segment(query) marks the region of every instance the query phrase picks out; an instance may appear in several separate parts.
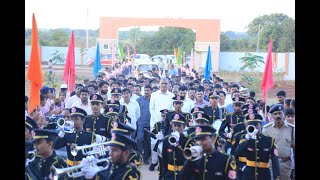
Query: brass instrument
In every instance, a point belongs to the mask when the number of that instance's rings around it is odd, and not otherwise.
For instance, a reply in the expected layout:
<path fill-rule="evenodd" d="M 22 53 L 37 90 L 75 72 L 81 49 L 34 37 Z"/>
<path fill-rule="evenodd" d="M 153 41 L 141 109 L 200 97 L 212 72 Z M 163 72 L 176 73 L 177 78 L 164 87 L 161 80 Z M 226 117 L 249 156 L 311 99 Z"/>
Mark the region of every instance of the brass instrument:
<path fill-rule="evenodd" d="M 35 159 L 37 150 L 32 150 L 34 151 L 29 151 L 28 154 L 28 156 L 26 160 L 26 166 L 28 166 L 30 162 L 31 162 Z"/>
<path fill-rule="evenodd" d="M 189 148 L 185 148 L 183 151 L 183 154 L 186 159 L 189 160 L 195 161 L 202 158 L 203 154 L 202 151 L 203 151 L 202 147 L 197 145 L 198 146 L 193 146 Z"/>
<path fill-rule="evenodd" d="M 69 121 L 67 121 L 63 118 L 59 118 L 56 123 L 58 124 L 56 125 L 60 128 L 61 128 L 62 131 L 66 133 L 73 133 L 74 131 L 74 122 L 72 121 L 67 120 Z"/>
<path fill-rule="evenodd" d="M 180 136 L 178 131 L 173 131 L 175 132 L 172 132 L 170 136 L 168 138 L 169 143 L 173 146 L 177 145 L 175 144 L 178 143 Z"/>
<path fill-rule="evenodd" d="M 109 142 L 103 142 L 101 143 L 93 143 L 89 145 L 77 146 L 76 144 L 72 144 L 70 147 L 71 154 L 74 156 L 76 156 L 80 150 L 81 152 L 82 150 L 82 154 L 86 156 L 89 155 L 97 155 L 102 156 L 106 155 L 106 152 L 109 151 L 108 147 L 105 147 L 105 145 Z"/>
<path fill-rule="evenodd" d="M 256 135 L 258 131 L 254 125 L 247 125 L 246 129 L 247 133 L 248 134 L 252 136 Z"/>
<path fill-rule="evenodd" d="M 102 162 L 106 162 L 107 164 L 105 167 L 97 166 L 101 169 L 98 171 L 102 171 L 108 169 L 108 168 L 110 164 L 110 158 L 111 160 L 110 156 L 109 158 L 98 159 L 94 159 L 94 160 L 89 162 L 89 164 L 82 164 L 75 166 L 64 168 L 57 168 L 53 166 L 54 174 L 54 180 L 58 180 L 59 176 L 65 173 L 67 173 L 68 177 L 73 178 L 75 178 L 80 177 L 84 175 L 82 171 L 81 173 L 81 168 L 82 168 L 88 165 L 90 166 L 95 165 Z"/>

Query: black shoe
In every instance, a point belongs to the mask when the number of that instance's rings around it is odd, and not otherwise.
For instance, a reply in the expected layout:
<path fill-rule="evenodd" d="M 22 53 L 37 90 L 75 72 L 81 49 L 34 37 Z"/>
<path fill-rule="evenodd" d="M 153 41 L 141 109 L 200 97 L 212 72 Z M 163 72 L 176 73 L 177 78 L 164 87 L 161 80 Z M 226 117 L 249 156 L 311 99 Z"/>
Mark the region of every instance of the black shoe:
<path fill-rule="evenodd" d="M 149 161 L 147 160 L 143 160 L 143 161 L 145 165 L 149 165 Z"/>
<path fill-rule="evenodd" d="M 150 171 L 154 171 L 155 167 L 157 164 L 154 164 L 152 162 L 149 168 Z"/>

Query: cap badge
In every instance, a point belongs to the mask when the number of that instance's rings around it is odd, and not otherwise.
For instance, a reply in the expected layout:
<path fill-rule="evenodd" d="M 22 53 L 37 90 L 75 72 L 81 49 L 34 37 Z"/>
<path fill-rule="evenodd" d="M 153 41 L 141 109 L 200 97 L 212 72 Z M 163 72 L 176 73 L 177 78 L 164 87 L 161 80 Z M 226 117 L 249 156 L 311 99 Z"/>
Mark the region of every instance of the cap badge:
<path fill-rule="evenodd" d="M 200 113 L 198 113 L 197 116 L 197 118 L 202 118 L 202 114 Z"/>
<path fill-rule="evenodd" d="M 249 114 L 253 113 L 253 109 L 248 109 L 248 113 L 251 113 Z"/>
<path fill-rule="evenodd" d="M 253 120 L 255 117 L 255 115 L 254 114 L 250 114 L 249 117 L 249 119 Z"/>
<path fill-rule="evenodd" d="M 248 107 L 250 108 L 253 108 L 253 105 L 251 104 L 250 103 Z"/>
<path fill-rule="evenodd" d="M 235 101 L 239 101 L 239 97 L 235 97 Z"/>
<path fill-rule="evenodd" d="M 196 133 L 197 134 L 201 133 L 202 129 L 200 127 L 196 127 L 196 131 L 195 129 Z"/>
<path fill-rule="evenodd" d="M 281 110 L 282 110 L 282 106 L 279 106 L 278 109 Z"/>
<path fill-rule="evenodd" d="M 199 111 L 199 108 L 197 107 L 193 109 L 195 110 L 193 111 Z"/>
<path fill-rule="evenodd" d="M 113 123 L 113 128 L 117 128 L 118 127 L 118 123 L 116 122 Z"/>
<path fill-rule="evenodd" d="M 118 93 L 118 89 L 115 89 L 114 92 L 117 93 Z"/>
<path fill-rule="evenodd" d="M 109 112 L 113 112 L 113 108 L 110 107 L 109 110 Z"/>
<path fill-rule="evenodd" d="M 111 140 L 115 140 L 116 138 L 116 137 L 115 133 L 112 133 L 112 135 Z"/>
<path fill-rule="evenodd" d="M 177 96 L 176 100 L 177 98 L 177 100 L 181 100 L 180 96 Z"/>
<path fill-rule="evenodd" d="M 76 112 L 76 108 L 74 106 L 71 110 L 72 113 Z"/>
<path fill-rule="evenodd" d="M 93 100 L 96 100 L 97 99 L 97 95 L 94 94 L 92 97 Z"/>
<path fill-rule="evenodd" d="M 179 115 L 177 114 L 175 114 L 174 119 L 177 120 L 179 119 Z"/>

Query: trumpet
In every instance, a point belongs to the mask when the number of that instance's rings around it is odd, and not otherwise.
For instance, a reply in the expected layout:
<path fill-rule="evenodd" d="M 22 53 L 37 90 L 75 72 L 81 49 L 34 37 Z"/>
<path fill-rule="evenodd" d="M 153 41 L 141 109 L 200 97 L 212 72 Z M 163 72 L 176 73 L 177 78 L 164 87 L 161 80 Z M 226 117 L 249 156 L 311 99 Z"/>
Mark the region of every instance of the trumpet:
<path fill-rule="evenodd" d="M 104 146 L 107 145 L 108 142 L 103 142 L 101 143 L 93 143 L 89 145 L 77 146 L 76 144 L 72 144 L 70 147 L 71 154 L 74 156 L 76 156 L 80 150 L 81 152 L 82 150 L 82 154 L 86 156 L 89 155 L 97 155 L 102 156 L 106 155 L 106 152 L 109 151 L 107 147 Z M 97 147 L 97 149 L 92 149 L 95 147 Z"/>
<path fill-rule="evenodd" d="M 247 133 L 248 134 L 252 136 L 256 135 L 258 131 L 254 125 L 247 125 L 246 129 Z"/>
<path fill-rule="evenodd" d="M 89 162 L 89 164 L 82 164 L 75 166 L 64 168 L 57 168 L 53 166 L 54 176 L 54 180 L 58 180 L 59 176 L 65 173 L 67 173 L 68 177 L 72 178 L 76 178 L 80 177 L 84 175 L 82 171 L 81 173 L 81 168 L 88 165 L 90 166 L 95 165 L 102 162 L 106 162 L 107 164 L 105 167 L 97 166 L 101 169 L 97 172 L 102 171 L 108 169 L 108 168 L 110 164 L 110 158 L 111 160 L 110 156 L 109 158 L 98 159 L 94 159 L 94 160 Z"/>
<path fill-rule="evenodd" d="M 201 146 L 193 146 L 190 148 L 186 148 L 183 150 L 183 154 L 186 159 L 190 160 L 195 161 L 202 158 L 203 154 L 202 152 L 203 150 Z"/>
<path fill-rule="evenodd" d="M 72 121 L 67 121 L 63 118 L 59 118 L 56 123 L 58 124 L 56 125 L 60 128 L 61 128 L 62 131 L 66 133 L 73 133 L 74 131 L 74 122 Z"/>
<path fill-rule="evenodd" d="M 31 162 L 35 159 L 37 150 L 32 150 L 34 151 L 29 151 L 28 154 L 28 156 L 26 160 L 26 166 L 28 166 L 30 162 Z"/>
<path fill-rule="evenodd" d="M 178 131 L 174 131 L 174 133 L 173 131 L 168 139 L 169 143 L 173 146 L 174 146 L 178 143 L 180 136 L 179 132 Z"/>

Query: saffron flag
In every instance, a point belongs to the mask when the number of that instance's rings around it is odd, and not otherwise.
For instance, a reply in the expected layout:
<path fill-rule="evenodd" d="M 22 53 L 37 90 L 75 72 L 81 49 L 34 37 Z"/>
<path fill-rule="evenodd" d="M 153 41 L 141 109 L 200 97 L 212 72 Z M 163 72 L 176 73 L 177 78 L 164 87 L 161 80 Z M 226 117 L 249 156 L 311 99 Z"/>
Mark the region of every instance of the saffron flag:
<path fill-rule="evenodd" d="M 43 79 L 41 66 L 39 50 L 38 43 L 38 34 L 37 25 L 35 17 L 33 13 L 32 20 L 32 27 L 31 48 L 31 53 L 30 57 L 28 70 L 27 74 L 27 78 L 30 82 L 29 107 L 29 113 L 34 111 L 33 110 L 40 104 L 40 90 L 42 87 Z"/>
<path fill-rule="evenodd" d="M 64 78 L 63 78 L 67 85 L 68 85 L 68 89 L 70 93 L 72 93 L 73 87 L 75 83 L 75 60 L 74 43 L 74 34 L 73 30 L 71 36 L 70 40 L 70 44 L 69 45 L 67 54 L 65 67 L 64 72 Z"/>
<path fill-rule="evenodd" d="M 210 80 L 210 74 L 212 69 L 211 56 L 210 46 L 209 44 L 208 50 L 206 64 L 204 71 L 204 76 L 205 80 Z"/>
<path fill-rule="evenodd" d="M 261 84 L 261 90 L 263 91 L 262 100 L 264 102 L 266 102 L 266 97 L 267 93 L 273 86 L 273 78 L 272 61 L 272 38 L 270 38 L 270 40 L 269 44 L 267 57 L 265 67 Z"/>
<path fill-rule="evenodd" d="M 98 75 L 100 70 L 101 70 L 100 53 L 99 42 L 97 42 L 96 55 L 94 63 L 93 71 L 94 75 L 95 80 L 97 76 Z"/>

